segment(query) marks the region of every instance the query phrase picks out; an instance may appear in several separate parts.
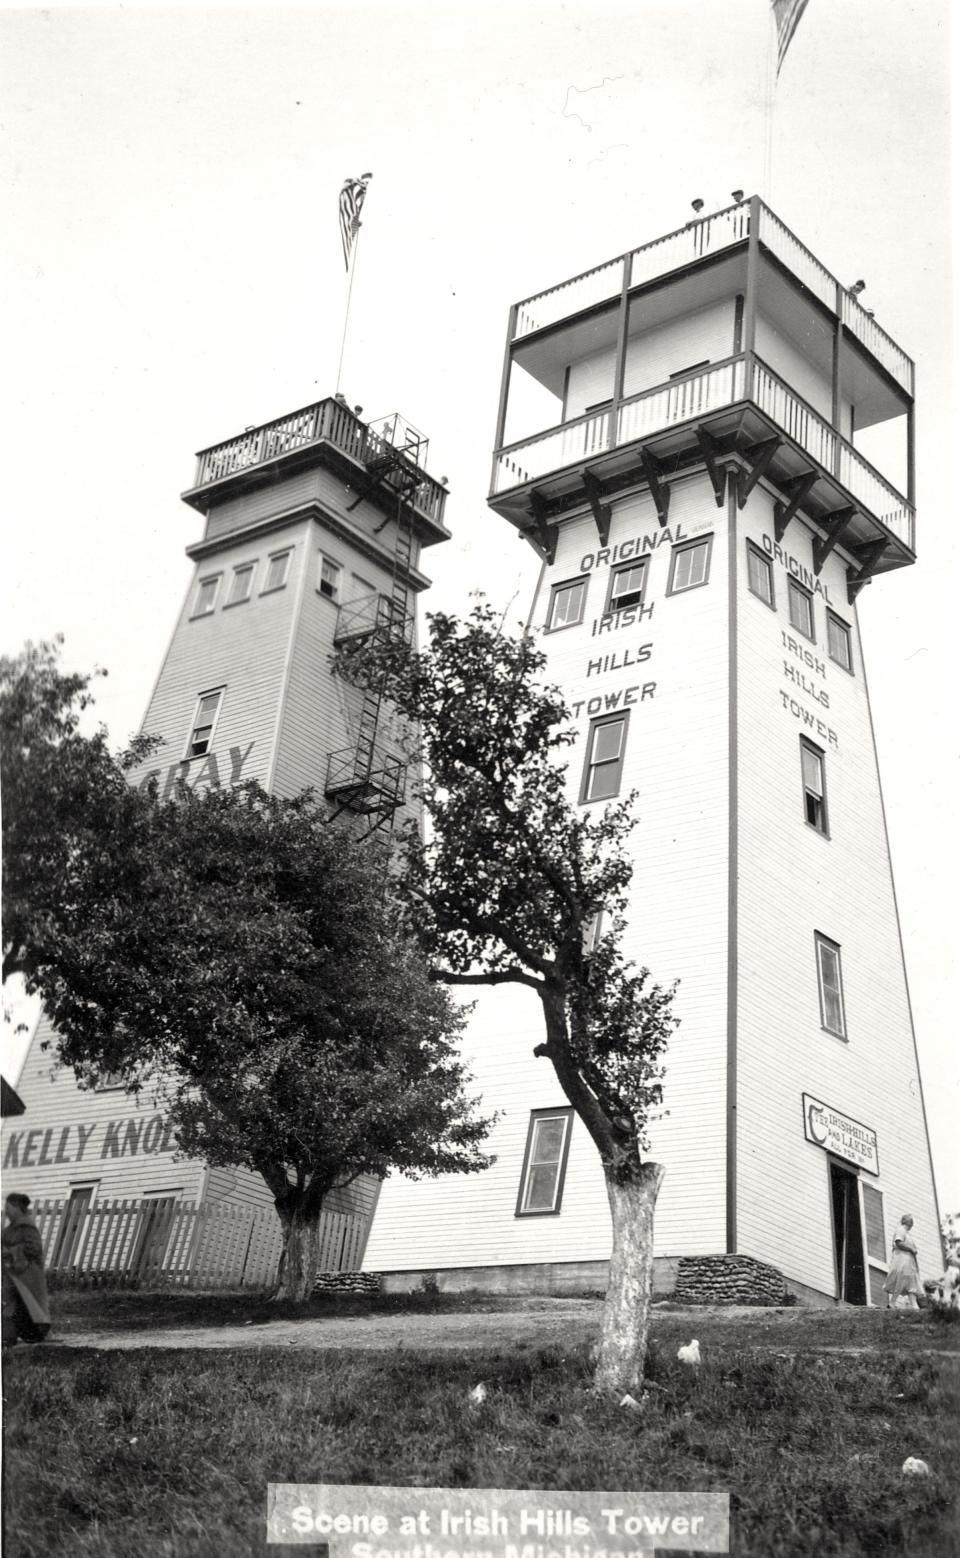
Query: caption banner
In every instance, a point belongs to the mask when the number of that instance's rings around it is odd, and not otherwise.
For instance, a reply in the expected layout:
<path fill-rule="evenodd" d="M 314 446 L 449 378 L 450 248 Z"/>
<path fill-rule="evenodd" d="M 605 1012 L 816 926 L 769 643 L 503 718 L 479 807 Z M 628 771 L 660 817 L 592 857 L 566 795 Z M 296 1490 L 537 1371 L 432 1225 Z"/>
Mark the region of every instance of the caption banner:
<path fill-rule="evenodd" d="M 532 1490 L 460 1489 L 274 1483 L 267 1487 L 267 1543 L 328 1545 L 330 1558 L 653 1558 L 656 1549 L 729 1553 L 729 1498 L 727 1494 L 663 1492 L 555 1492 Z"/>

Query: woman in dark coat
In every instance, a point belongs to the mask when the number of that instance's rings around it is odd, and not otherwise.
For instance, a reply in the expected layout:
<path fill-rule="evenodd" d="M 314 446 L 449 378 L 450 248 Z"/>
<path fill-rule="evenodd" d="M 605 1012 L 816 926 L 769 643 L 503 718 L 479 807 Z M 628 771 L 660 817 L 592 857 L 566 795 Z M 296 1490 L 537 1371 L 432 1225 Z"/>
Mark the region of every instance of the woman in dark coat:
<path fill-rule="evenodd" d="M 2 1254 L 2 1339 L 4 1345 L 11 1345 L 19 1338 L 31 1342 L 42 1341 L 50 1329 L 50 1315 L 42 1259 L 42 1243 L 40 1234 L 29 1212 L 30 1197 L 14 1192 L 7 1196 L 4 1209 L 4 1223 L 0 1239 Z"/>

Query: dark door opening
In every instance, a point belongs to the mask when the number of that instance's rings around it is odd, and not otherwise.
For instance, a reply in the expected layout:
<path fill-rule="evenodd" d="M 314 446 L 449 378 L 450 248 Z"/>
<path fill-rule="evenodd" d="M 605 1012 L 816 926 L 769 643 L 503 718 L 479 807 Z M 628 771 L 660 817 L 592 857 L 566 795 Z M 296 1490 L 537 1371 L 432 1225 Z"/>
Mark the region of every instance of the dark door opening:
<path fill-rule="evenodd" d="M 830 1185 L 838 1300 L 856 1305 L 865 1305 L 867 1301 L 865 1266 L 858 1183 L 857 1175 L 836 1162 L 830 1161 Z"/>

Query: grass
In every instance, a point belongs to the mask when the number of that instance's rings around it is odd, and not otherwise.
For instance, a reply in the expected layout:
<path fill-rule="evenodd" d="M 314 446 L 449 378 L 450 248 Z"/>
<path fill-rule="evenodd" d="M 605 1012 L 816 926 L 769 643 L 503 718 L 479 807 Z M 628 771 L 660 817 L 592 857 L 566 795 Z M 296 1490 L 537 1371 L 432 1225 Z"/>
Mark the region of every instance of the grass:
<path fill-rule="evenodd" d="M 740 1346 L 704 1346 L 705 1365 L 697 1377 L 676 1362 L 673 1326 L 691 1327 L 687 1316 L 660 1320 L 649 1363 L 650 1389 L 642 1414 L 632 1414 L 592 1395 L 586 1348 L 470 1353 L 389 1352 L 17 1351 L 6 1369 L 6 1558 L 69 1553 L 79 1558 L 235 1558 L 266 1552 L 263 1525 L 267 1481 L 576 1489 L 632 1488 L 730 1491 L 735 1558 L 872 1558 L 880 1554 L 955 1558 L 960 1552 L 953 1515 L 960 1464 L 960 1367 L 957 1360 L 901 1351 L 848 1355 L 793 1354 Z M 908 1454 L 929 1462 L 930 1478 L 907 1480 L 899 1469 Z M 466 1396 L 481 1377 L 489 1390 L 484 1406 L 472 1410 Z M 347 1558 L 345 1545 L 331 1547 L 331 1558 Z"/>

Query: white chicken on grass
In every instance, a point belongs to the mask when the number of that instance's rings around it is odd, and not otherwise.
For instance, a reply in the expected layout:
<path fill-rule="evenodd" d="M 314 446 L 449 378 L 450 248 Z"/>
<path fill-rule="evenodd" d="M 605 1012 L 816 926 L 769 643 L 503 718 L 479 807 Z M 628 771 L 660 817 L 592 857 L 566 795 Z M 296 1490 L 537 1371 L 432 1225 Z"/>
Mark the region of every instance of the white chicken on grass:
<path fill-rule="evenodd" d="M 699 1369 L 702 1361 L 699 1348 L 699 1343 L 697 1339 L 693 1339 L 688 1345 L 682 1346 L 678 1349 L 677 1357 L 682 1363 L 691 1368 Z"/>
<path fill-rule="evenodd" d="M 479 1407 L 486 1401 L 488 1393 L 485 1382 L 481 1381 L 468 1393 L 468 1399 L 472 1407 Z"/>

